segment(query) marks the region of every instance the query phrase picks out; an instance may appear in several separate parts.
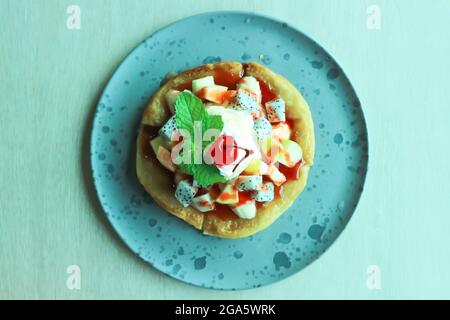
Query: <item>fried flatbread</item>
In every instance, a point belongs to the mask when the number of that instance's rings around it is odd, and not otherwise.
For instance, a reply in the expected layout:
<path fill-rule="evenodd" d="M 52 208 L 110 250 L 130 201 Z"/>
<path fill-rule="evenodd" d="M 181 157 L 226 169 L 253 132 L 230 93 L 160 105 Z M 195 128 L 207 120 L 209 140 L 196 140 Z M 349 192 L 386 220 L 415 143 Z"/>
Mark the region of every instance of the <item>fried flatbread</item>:
<path fill-rule="evenodd" d="M 153 96 L 144 111 L 137 140 L 137 156 L 136 167 L 138 179 L 145 189 L 162 208 L 207 234 L 214 236 L 228 238 L 238 238 L 248 236 L 264 229 L 269 226 L 290 206 L 303 190 L 306 184 L 310 167 L 313 163 L 315 142 L 313 123 L 308 104 L 292 83 L 284 77 L 257 63 L 242 64 L 237 62 L 219 62 L 219 63 L 203 65 L 183 72 L 166 82 Z M 244 76 L 252 76 L 270 85 L 271 91 L 285 101 L 286 107 L 286 115 L 293 132 L 294 140 L 301 145 L 303 152 L 303 163 L 300 169 L 300 177 L 296 179 L 290 179 L 283 185 L 280 194 L 273 201 L 264 203 L 258 207 L 256 217 L 250 220 L 242 219 L 236 216 L 231 219 L 226 218 L 221 214 L 213 212 L 203 213 L 192 207 L 184 208 L 174 196 L 175 192 L 173 174 L 160 165 L 154 154 L 151 159 L 145 156 L 143 149 L 144 126 L 159 128 L 168 120 L 171 115 L 165 100 L 166 93 L 171 89 L 179 89 L 190 88 L 192 81 L 210 75 L 214 76 L 223 85 L 227 85 L 226 81 L 235 81 Z"/>

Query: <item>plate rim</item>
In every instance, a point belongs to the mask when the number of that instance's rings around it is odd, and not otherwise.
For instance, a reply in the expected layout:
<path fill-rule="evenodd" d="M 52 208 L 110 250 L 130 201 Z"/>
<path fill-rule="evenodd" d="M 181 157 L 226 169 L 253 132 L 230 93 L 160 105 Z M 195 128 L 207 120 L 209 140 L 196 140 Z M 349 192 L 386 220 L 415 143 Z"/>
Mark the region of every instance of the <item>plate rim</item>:
<path fill-rule="evenodd" d="M 290 24 L 279 19 L 265 14 L 241 10 L 220 10 L 216 11 L 208 11 L 191 15 L 178 19 L 167 24 L 153 32 L 142 40 L 131 50 L 125 56 L 110 75 L 99 97 L 95 106 L 94 117 L 92 118 L 89 142 L 89 163 L 92 183 L 95 191 L 97 200 L 108 222 L 112 227 L 114 231 L 120 239 L 133 254 L 150 266 L 156 271 L 171 278 L 186 284 L 205 289 L 219 291 L 246 291 L 268 286 L 285 281 L 309 267 L 334 246 L 346 229 L 360 204 L 362 196 L 366 187 L 366 182 L 370 166 L 370 153 L 369 132 L 367 122 L 360 99 L 351 80 L 336 58 L 332 54 L 305 32 L 297 27 Z M 263 19 L 283 25 L 304 37 L 327 54 L 338 67 L 340 71 L 352 92 L 360 109 L 363 132 L 366 138 L 366 169 L 362 177 L 362 189 L 359 193 L 355 201 L 355 205 L 342 228 L 333 241 L 320 253 L 300 269 L 273 281 L 264 283 L 257 287 L 253 286 L 244 286 L 237 288 L 223 288 L 214 286 L 204 286 L 176 276 L 159 268 L 152 262 L 140 255 L 126 240 L 107 213 L 107 209 L 101 200 L 101 196 L 94 175 L 94 133 L 99 114 L 99 110 L 101 102 L 121 68 L 131 59 L 133 55 L 142 45 L 146 41 L 177 24 L 193 19 L 209 15 L 245 15 Z"/>

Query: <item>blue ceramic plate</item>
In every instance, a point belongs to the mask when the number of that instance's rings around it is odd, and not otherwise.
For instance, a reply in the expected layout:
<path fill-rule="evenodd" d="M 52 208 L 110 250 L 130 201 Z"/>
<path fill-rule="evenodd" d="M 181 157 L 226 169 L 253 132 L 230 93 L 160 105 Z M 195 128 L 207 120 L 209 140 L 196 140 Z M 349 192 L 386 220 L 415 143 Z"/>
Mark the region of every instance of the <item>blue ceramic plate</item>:
<path fill-rule="evenodd" d="M 102 206 L 109 220 L 123 240 L 136 254 L 159 270 L 179 280 L 202 287 L 233 290 L 258 287 L 278 281 L 299 271 L 316 259 L 329 247 L 345 227 L 355 209 L 364 185 L 368 159 L 367 135 L 364 117 L 358 98 L 342 70 L 325 50 L 302 33 L 284 23 L 269 18 L 247 13 L 231 12 L 213 12 L 183 19 L 159 31 L 144 41 L 125 59 L 109 82 L 99 102 L 93 125 L 91 145 L 91 158 L 94 182 Z M 177 72 L 203 64 L 220 61 L 258 61 L 291 80 L 309 103 L 315 125 L 316 143 L 316 157 L 306 189 L 288 211 L 265 231 L 244 239 L 228 240 L 206 236 L 166 212 L 153 202 L 140 185 L 135 175 L 135 141 L 142 111 L 152 94 L 158 89 L 163 78 L 169 72 Z"/>

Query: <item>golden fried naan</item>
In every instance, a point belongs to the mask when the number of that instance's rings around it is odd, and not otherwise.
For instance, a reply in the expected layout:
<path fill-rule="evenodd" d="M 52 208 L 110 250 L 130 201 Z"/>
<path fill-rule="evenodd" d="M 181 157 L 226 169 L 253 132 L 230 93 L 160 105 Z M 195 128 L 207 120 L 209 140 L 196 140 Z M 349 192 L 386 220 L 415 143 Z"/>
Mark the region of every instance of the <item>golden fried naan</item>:
<path fill-rule="evenodd" d="M 137 140 L 137 156 L 136 167 L 138 179 L 147 191 L 159 205 L 172 214 L 210 235 L 227 238 L 238 238 L 248 236 L 264 229 L 270 225 L 288 208 L 304 189 L 307 179 L 309 170 L 313 162 L 315 141 L 313 123 L 308 104 L 292 83 L 284 77 L 257 63 L 242 64 L 237 62 L 220 62 L 200 66 L 183 72 L 166 82 L 153 96 L 144 111 Z M 211 75 L 215 77 L 216 84 L 232 86 L 243 76 L 252 76 L 268 85 L 273 93 L 283 99 L 286 105 L 286 117 L 293 132 L 293 139 L 302 146 L 303 154 L 303 162 L 298 179 L 290 179 L 283 185 L 279 196 L 272 201 L 264 203 L 258 207 L 256 217 L 250 220 L 242 219 L 235 215 L 229 209 L 229 215 L 222 212 L 211 212 L 203 213 L 190 206 L 185 208 L 176 200 L 173 174 L 160 165 L 153 153 L 150 158 L 145 152 L 147 142 L 146 128 L 159 128 L 168 120 L 171 114 L 166 104 L 165 95 L 171 89 L 183 90 L 190 87 L 193 80 Z"/>

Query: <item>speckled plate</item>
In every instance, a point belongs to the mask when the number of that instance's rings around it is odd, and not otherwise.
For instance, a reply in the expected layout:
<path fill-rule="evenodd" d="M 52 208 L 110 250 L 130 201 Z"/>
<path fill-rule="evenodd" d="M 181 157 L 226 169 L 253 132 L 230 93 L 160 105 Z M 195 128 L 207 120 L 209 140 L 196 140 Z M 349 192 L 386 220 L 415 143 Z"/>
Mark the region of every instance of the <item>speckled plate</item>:
<path fill-rule="evenodd" d="M 367 133 L 363 113 L 357 96 L 340 67 L 319 45 L 302 33 L 284 23 L 265 17 L 247 13 L 231 12 L 212 12 L 183 19 L 159 31 L 141 43 L 122 63 L 108 84 L 99 102 L 93 125 L 91 145 L 91 160 L 94 182 L 102 207 L 114 228 L 129 248 L 157 269 L 179 280 L 202 287 L 233 290 L 258 287 L 278 281 L 299 271 L 316 259 L 329 247 L 345 227 L 355 209 L 364 185 L 368 159 Z M 171 71 L 177 72 L 206 63 L 220 61 L 259 61 L 292 81 L 302 93 L 310 105 L 315 125 L 316 141 L 316 157 L 306 189 L 288 211 L 265 231 L 244 239 L 228 240 L 206 236 L 166 212 L 153 202 L 140 185 L 135 174 L 135 140 L 142 111 L 150 97 L 158 88 L 164 76 Z"/>

